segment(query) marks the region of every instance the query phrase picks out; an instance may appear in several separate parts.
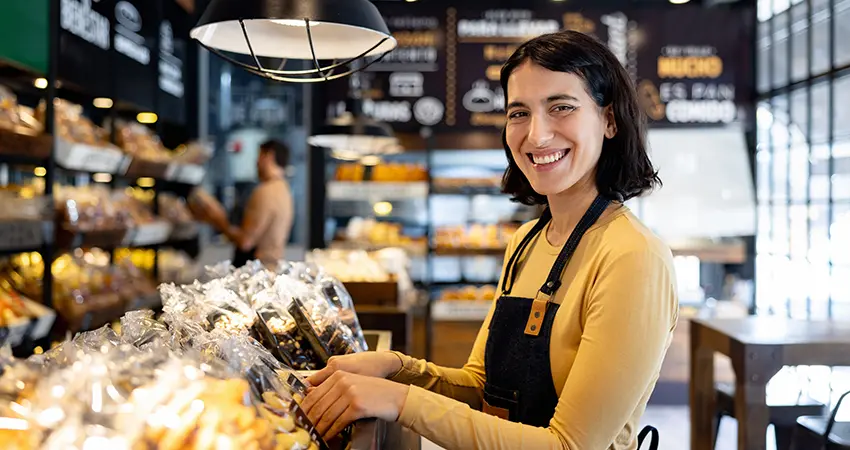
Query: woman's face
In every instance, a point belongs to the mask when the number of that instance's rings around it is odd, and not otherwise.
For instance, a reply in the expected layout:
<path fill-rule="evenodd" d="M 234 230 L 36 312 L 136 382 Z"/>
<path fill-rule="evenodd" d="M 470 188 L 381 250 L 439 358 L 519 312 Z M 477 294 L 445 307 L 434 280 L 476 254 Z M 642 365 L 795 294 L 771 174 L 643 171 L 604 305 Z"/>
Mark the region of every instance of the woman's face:
<path fill-rule="evenodd" d="M 564 192 L 575 186 L 594 186 L 595 171 L 601 152 L 604 138 L 612 138 L 617 131 L 611 107 L 600 108 L 590 96 L 582 79 L 571 73 L 551 71 L 526 60 L 514 70 L 508 80 L 506 140 L 516 163 L 537 193 L 548 196 Z"/>

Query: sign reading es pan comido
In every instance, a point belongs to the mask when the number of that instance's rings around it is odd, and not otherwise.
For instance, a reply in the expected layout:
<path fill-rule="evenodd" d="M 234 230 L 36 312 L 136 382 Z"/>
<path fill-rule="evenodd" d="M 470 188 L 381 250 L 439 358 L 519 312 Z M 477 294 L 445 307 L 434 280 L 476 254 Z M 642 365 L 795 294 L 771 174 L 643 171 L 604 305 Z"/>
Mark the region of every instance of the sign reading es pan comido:
<path fill-rule="evenodd" d="M 743 120 L 739 109 L 749 98 L 752 91 L 750 46 L 740 44 L 751 40 L 746 13 L 732 14 L 724 10 L 678 9 L 663 15 L 642 13 L 639 22 L 641 41 L 637 86 L 641 105 L 654 126 L 720 126 Z"/>

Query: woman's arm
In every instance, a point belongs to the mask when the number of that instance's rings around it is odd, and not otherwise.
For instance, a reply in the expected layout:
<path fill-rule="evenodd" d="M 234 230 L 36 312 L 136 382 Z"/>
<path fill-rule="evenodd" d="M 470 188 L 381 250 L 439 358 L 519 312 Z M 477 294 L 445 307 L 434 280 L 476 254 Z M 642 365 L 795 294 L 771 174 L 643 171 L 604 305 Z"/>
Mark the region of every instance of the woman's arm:
<path fill-rule="evenodd" d="M 399 353 L 393 352 L 401 359 L 402 365 L 401 369 L 389 378 L 399 383 L 416 386 L 464 403 L 477 410 L 481 410 L 481 398 L 485 380 L 484 357 L 489 325 L 495 305 L 494 301 L 483 324 L 479 331 L 468 360 L 463 368 L 450 368 L 444 367 Z"/>
<path fill-rule="evenodd" d="M 576 358 L 548 428 L 528 426 L 503 420 L 472 409 L 468 405 L 413 386 L 409 389 L 399 422 L 446 449 L 512 449 L 519 448 L 580 450 L 609 448 L 615 440 L 628 442 L 635 438 L 636 430 L 626 437 L 619 435 L 638 406 L 650 392 L 655 382 L 674 327 L 678 308 L 671 260 L 649 249 L 621 255 L 602 267 L 585 306 L 586 319 L 582 338 Z"/>
<path fill-rule="evenodd" d="M 502 288 L 505 268 L 510 257 L 520 241 L 533 226 L 536 221 L 531 221 L 520 227 L 512 237 L 507 247 L 502 267 L 502 274 L 496 290 L 496 296 L 479 331 L 472 350 L 467 362 L 463 368 L 447 368 L 422 360 L 410 357 L 401 353 L 393 352 L 400 358 L 402 365 L 401 369 L 389 378 L 394 381 L 419 387 L 462 402 L 477 410 L 481 409 L 483 387 L 486 379 L 484 363 L 484 357 L 490 322 L 499 296 Z"/>

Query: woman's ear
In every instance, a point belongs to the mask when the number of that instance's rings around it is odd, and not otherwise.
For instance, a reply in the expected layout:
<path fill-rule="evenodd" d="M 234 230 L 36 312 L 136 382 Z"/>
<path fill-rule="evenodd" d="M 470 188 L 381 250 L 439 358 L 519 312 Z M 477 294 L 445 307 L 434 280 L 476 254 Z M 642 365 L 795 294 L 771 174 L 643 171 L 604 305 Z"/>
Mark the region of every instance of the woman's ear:
<path fill-rule="evenodd" d="M 605 134 L 605 138 L 612 139 L 617 133 L 617 127 L 616 120 L 613 109 L 613 105 L 609 105 L 605 107 L 603 112 L 606 122 Z"/>

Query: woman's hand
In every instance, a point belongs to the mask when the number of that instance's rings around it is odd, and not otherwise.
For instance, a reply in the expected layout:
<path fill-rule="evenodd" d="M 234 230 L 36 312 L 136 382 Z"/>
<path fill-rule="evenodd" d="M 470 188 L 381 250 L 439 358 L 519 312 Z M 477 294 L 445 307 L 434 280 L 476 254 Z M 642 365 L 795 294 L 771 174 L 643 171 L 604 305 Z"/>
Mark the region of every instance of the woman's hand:
<path fill-rule="evenodd" d="M 352 422 L 364 418 L 378 418 L 388 421 L 396 421 L 402 411 L 410 387 L 384 379 L 350 373 L 343 371 L 337 371 L 330 375 L 319 387 L 311 388 L 301 405 L 318 432 L 327 440 L 333 438 Z"/>
<path fill-rule="evenodd" d="M 348 373 L 381 378 L 385 378 L 399 371 L 402 365 L 400 358 L 394 354 L 389 352 L 373 352 L 371 351 L 331 357 L 328 362 L 327 366 L 309 377 L 307 381 L 313 386 L 319 386 L 332 375 L 340 370 Z"/>

